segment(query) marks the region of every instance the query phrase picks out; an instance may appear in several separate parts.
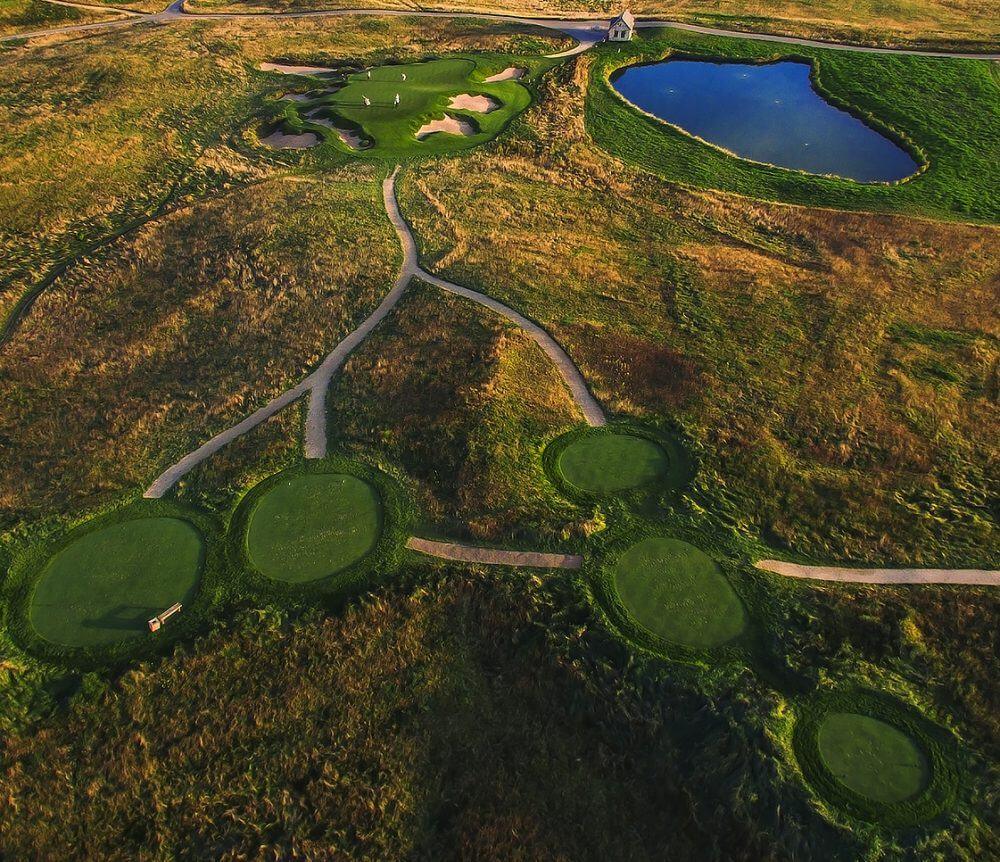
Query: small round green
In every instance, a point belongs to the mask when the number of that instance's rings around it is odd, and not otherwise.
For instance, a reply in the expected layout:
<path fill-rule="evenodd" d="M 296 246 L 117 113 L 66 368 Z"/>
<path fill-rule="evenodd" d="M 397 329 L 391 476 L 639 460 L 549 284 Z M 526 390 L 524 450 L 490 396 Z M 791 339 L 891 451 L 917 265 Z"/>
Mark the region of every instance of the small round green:
<path fill-rule="evenodd" d="M 593 493 L 614 493 L 642 486 L 666 476 L 670 468 L 670 462 L 664 449 L 654 441 L 633 435 L 616 433 L 585 435 L 569 444 L 558 457 L 558 468 L 567 482 L 578 489 Z"/>
<path fill-rule="evenodd" d="M 819 727 L 817 740 L 821 759 L 836 779 L 852 791 L 870 800 L 885 804 L 899 802 L 915 796 L 927 786 L 930 776 L 927 759 L 911 737 L 884 721 L 864 715 L 845 712 L 832 712 L 824 718 Z"/>
<path fill-rule="evenodd" d="M 743 631 L 747 621 L 743 605 L 714 560 L 692 545 L 673 538 L 651 537 L 632 545 L 616 562 L 613 572 L 615 590 L 624 608 L 639 626 L 665 641 L 695 648 L 714 648 L 729 642 Z"/>
<path fill-rule="evenodd" d="M 86 533 L 57 552 L 44 568 L 31 596 L 28 615 L 31 626 L 45 640 L 65 646 L 84 647 L 110 644 L 148 632 L 148 619 L 176 602 L 187 603 L 196 591 L 203 567 L 204 547 L 202 536 L 192 524 L 179 518 L 156 517 L 128 520 Z"/>
<path fill-rule="evenodd" d="M 308 583 L 336 574 L 363 558 L 374 548 L 381 534 L 383 519 L 382 502 L 376 489 L 366 481 L 350 475 L 323 473 L 291 476 L 279 482 L 259 499 L 251 512 L 246 537 L 248 558 L 253 566 L 268 578 L 289 583 Z"/>

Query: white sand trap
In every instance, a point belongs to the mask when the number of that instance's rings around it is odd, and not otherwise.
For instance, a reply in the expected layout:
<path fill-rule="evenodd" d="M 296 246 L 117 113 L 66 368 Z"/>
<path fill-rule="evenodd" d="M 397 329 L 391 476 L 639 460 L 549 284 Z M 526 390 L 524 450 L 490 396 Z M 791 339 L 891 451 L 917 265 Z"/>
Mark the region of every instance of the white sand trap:
<path fill-rule="evenodd" d="M 360 133 L 338 126 L 330 119 L 311 115 L 307 115 L 310 122 L 321 125 L 334 131 L 343 142 L 350 148 L 356 150 L 360 150 L 366 148 L 366 142 Z"/>
<path fill-rule="evenodd" d="M 476 134 L 476 130 L 470 121 L 455 116 L 447 115 L 444 119 L 434 120 L 423 125 L 416 134 L 417 140 L 422 140 L 435 133 L 441 132 L 456 135 L 471 136 Z"/>
<path fill-rule="evenodd" d="M 501 72 L 486 78 L 485 81 L 489 83 L 520 79 L 526 74 L 527 70 L 523 68 L 513 67 L 509 67 Z"/>
<path fill-rule="evenodd" d="M 266 137 L 260 139 L 262 143 L 272 147 L 284 149 L 303 149 L 316 146 L 319 142 L 319 138 L 315 133 L 309 132 L 305 132 L 301 134 L 286 134 L 276 130 Z"/>
<path fill-rule="evenodd" d="M 328 74 L 337 71 L 327 67 L 305 66 L 264 62 L 257 67 L 262 71 L 278 72 L 284 74 L 305 75 Z"/>
<path fill-rule="evenodd" d="M 351 149 L 360 150 L 366 148 L 367 143 L 359 133 L 345 129 L 336 127 L 332 127 L 341 140 Z"/>
<path fill-rule="evenodd" d="M 280 96 L 281 100 L 296 102 L 306 102 L 311 101 L 313 97 L 312 97 L 307 94 L 285 93 Z"/>
<path fill-rule="evenodd" d="M 480 113 L 489 113 L 500 108 L 502 103 L 490 96 L 482 95 L 461 94 L 453 97 L 450 102 L 449 107 L 463 110 L 467 110 Z"/>

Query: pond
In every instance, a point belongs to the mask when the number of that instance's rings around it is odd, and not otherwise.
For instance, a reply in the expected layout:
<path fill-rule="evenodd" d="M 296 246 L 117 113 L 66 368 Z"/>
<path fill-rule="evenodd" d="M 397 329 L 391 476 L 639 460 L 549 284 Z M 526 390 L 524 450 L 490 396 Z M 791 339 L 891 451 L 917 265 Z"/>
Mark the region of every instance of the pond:
<path fill-rule="evenodd" d="M 669 60 L 657 63 L 627 67 L 612 76 L 612 85 L 626 100 L 638 108 L 742 158 L 817 174 L 828 174 L 861 182 L 896 181 L 911 175 L 920 167 L 907 151 L 849 113 L 829 103 L 813 87 L 808 63 L 783 61 L 763 65 L 713 62 L 698 60 Z"/>

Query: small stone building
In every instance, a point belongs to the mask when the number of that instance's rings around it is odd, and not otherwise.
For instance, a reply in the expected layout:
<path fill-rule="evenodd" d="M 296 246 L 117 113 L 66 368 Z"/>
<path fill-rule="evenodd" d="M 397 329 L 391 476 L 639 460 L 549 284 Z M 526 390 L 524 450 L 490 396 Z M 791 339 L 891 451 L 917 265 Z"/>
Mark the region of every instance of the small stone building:
<path fill-rule="evenodd" d="M 635 30 L 635 19 L 632 13 L 625 9 L 620 15 L 613 19 L 609 27 L 608 34 L 608 41 L 615 42 L 620 42 L 629 41 L 633 38 Z"/>

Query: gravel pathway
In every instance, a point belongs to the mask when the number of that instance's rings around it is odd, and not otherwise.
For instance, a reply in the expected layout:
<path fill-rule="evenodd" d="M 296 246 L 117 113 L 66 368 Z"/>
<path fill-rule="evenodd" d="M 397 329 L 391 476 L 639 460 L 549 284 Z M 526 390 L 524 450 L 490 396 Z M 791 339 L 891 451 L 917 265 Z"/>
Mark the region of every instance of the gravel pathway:
<path fill-rule="evenodd" d="M 490 565 L 503 565 L 519 567 L 579 569 L 582 564 L 582 557 L 578 555 L 558 554 L 489 548 L 434 541 L 412 536 L 407 542 L 407 547 L 424 554 L 442 559 Z"/>
<path fill-rule="evenodd" d="M 336 346 L 316 369 L 298 384 L 281 394 L 237 424 L 221 432 L 165 470 L 143 494 L 148 498 L 161 498 L 186 474 L 231 442 L 252 430 L 307 393 L 309 400 L 303 438 L 303 448 L 306 459 L 324 458 L 327 451 L 327 422 L 326 403 L 330 382 L 349 356 L 388 315 L 401 298 L 414 273 L 415 250 L 404 245 L 404 260 L 394 286 L 368 318 Z M 398 167 L 383 183 L 383 196 L 388 210 L 390 200 L 395 203 L 394 186 Z"/>
<path fill-rule="evenodd" d="M 481 12 L 416 10 L 412 9 L 335 9 L 298 12 L 252 13 L 187 13 L 184 7 L 184 0 L 174 0 L 165 10 L 154 14 L 134 13 L 130 21 L 97 23 L 14 34 L 0 38 L 0 42 L 66 33 L 115 28 L 138 22 L 165 23 L 184 20 L 215 19 L 295 18 L 360 16 L 457 18 L 466 17 L 547 28 L 561 32 L 577 40 L 576 47 L 549 56 L 553 58 L 567 57 L 584 52 L 603 39 L 610 17 L 580 20 L 551 18 L 537 18 Z M 707 27 L 668 20 L 637 20 L 637 28 L 669 28 L 715 36 L 773 42 L 784 44 L 860 52 L 932 57 L 975 59 L 994 61 L 1000 60 L 1000 53 L 974 53 L 863 46 L 762 33 L 746 32 Z"/>
<path fill-rule="evenodd" d="M 344 339 L 327 357 L 311 376 L 312 382 L 304 438 L 304 450 L 307 458 L 323 458 L 327 449 L 327 415 L 326 402 L 330 381 L 349 356 L 388 315 L 401 298 L 409 282 L 416 273 L 415 250 L 403 245 L 404 258 L 395 285 L 375 311 L 353 332 Z M 399 215 L 390 209 L 390 204 L 395 205 L 395 182 L 399 169 L 398 165 L 391 175 L 384 180 L 382 189 L 386 210 L 394 226 Z"/>
<path fill-rule="evenodd" d="M 386 198 L 386 208 L 403 246 L 405 258 L 412 274 L 424 281 L 447 291 L 478 303 L 502 315 L 520 327 L 549 357 L 562 377 L 586 421 L 590 426 L 603 426 L 607 421 L 604 412 L 589 390 L 581 373 L 568 355 L 553 337 L 539 325 L 494 298 L 435 276 L 420 267 L 413 237 L 409 227 L 400 213 L 393 184 Z"/>
<path fill-rule="evenodd" d="M 412 278 L 416 277 L 493 309 L 518 325 L 543 349 L 556 365 L 588 423 L 592 425 L 604 425 L 606 420 L 602 410 L 587 388 L 582 376 L 567 354 L 541 327 L 494 299 L 438 278 L 420 268 L 414 238 L 399 209 L 395 191 L 395 184 L 399 166 L 382 183 L 383 200 L 387 214 L 398 236 L 404 259 L 394 286 L 368 318 L 336 346 L 316 369 L 298 384 L 279 395 L 237 424 L 221 432 L 165 470 L 144 492 L 146 498 L 160 498 L 176 485 L 186 474 L 224 447 L 255 428 L 307 393 L 309 398 L 303 438 L 303 450 L 306 458 L 315 459 L 325 457 L 327 450 L 327 398 L 330 382 L 349 356 L 389 314 L 399 301 Z"/>
<path fill-rule="evenodd" d="M 854 583 L 879 584 L 954 584 L 1000 586 L 1000 571 L 969 569 L 940 569 L 918 568 L 886 569 L 877 568 L 867 569 L 830 566 L 819 566 L 801 565 L 784 561 L 764 559 L 755 564 L 759 569 L 794 578 Z"/>

